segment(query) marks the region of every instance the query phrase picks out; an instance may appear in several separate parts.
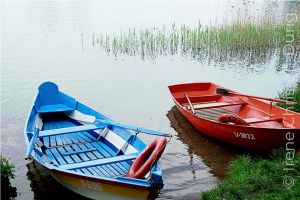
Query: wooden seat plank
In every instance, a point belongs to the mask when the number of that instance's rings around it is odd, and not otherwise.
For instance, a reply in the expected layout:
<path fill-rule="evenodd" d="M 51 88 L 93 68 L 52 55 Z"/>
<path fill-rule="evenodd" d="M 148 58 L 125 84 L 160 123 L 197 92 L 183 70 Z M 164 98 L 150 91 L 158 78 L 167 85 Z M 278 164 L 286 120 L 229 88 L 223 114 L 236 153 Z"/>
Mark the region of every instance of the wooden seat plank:
<path fill-rule="evenodd" d="M 104 128 L 105 125 L 101 124 L 90 124 L 92 125 L 87 125 L 77 126 L 62 128 L 54 129 L 50 130 L 40 131 L 39 136 L 40 137 L 50 136 L 57 135 L 65 134 L 70 133 L 80 132 L 90 130 L 94 130 Z"/>
<path fill-rule="evenodd" d="M 199 104 L 193 105 L 193 106 L 195 110 L 204 109 L 216 108 L 223 107 L 233 106 L 240 105 L 245 105 L 248 103 L 242 102 L 236 101 L 238 102 L 223 102 L 207 103 Z M 189 106 L 188 107 L 190 110 Z"/>
<path fill-rule="evenodd" d="M 50 105 L 45 105 L 41 106 L 38 110 L 38 113 L 42 114 L 43 113 L 59 112 L 71 111 L 75 110 L 74 109 L 67 106 L 63 104 L 52 104 Z"/>
<path fill-rule="evenodd" d="M 217 97 L 221 97 L 221 95 L 219 94 L 214 94 L 212 95 L 197 95 L 199 96 L 188 95 L 190 99 L 191 98 L 208 98 Z M 174 97 L 177 99 L 183 99 L 187 98 L 183 95 L 181 96 Z"/>
<path fill-rule="evenodd" d="M 135 159 L 138 155 L 138 153 L 134 153 L 132 154 L 124 155 L 113 157 L 105 158 L 94 160 L 83 162 L 82 163 L 66 164 L 61 166 L 62 169 L 72 169 L 83 168 L 95 166 L 102 166 L 107 165 L 111 163 L 114 163 L 127 160 L 131 160 Z"/>

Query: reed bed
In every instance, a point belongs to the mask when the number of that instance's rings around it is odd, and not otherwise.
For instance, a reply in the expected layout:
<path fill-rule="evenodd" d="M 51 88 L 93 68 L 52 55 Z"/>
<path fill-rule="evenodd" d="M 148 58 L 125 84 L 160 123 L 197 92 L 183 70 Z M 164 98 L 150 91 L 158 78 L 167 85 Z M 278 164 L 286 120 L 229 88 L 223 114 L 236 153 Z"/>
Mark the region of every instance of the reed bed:
<path fill-rule="evenodd" d="M 300 19 L 291 24 L 284 23 L 276 24 L 274 18 L 263 18 L 256 20 L 250 19 L 237 21 L 230 24 L 225 24 L 218 26 L 202 26 L 200 22 L 197 26 L 192 27 L 185 25 L 178 26 L 174 23 L 169 27 L 162 26 L 161 28 L 154 27 L 149 29 L 138 30 L 134 29 L 130 29 L 117 35 L 101 34 L 98 37 L 93 35 L 93 44 L 97 44 L 108 53 L 112 54 L 117 57 L 121 55 L 139 56 L 143 59 L 154 59 L 163 55 L 173 55 L 180 54 L 184 56 L 189 56 L 194 60 L 212 59 L 218 61 L 243 60 L 247 60 L 252 63 L 259 63 L 264 62 L 273 56 L 278 54 L 279 62 L 285 62 L 287 57 L 284 51 L 287 41 L 291 41 L 291 46 L 296 47 L 300 45 Z M 299 65 L 299 51 L 294 50 L 293 55 L 289 55 L 289 62 Z"/>
<path fill-rule="evenodd" d="M 297 102 L 298 103 L 294 105 L 290 105 L 281 103 L 277 103 L 278 106 L 300 113 L 300 79 L 293 88 L 293 86 L 289 87 L 286 87 L 283 91 L 278 94 L 279 98 L 285 100 Z"/>

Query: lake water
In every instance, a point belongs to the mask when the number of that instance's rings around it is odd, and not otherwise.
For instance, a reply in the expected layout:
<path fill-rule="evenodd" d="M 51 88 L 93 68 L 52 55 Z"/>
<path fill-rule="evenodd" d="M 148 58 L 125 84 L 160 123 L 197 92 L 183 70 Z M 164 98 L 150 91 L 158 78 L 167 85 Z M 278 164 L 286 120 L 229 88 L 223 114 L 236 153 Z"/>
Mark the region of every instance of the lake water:
<path fill-rule="evenodd" d="M 92 43 L 92 34 L 118 33 L 129 28 L 143 29 L 149 27 L 171 26 L 174 22 L 178 24 L 197 25 L 199 21 L 203 24 L 221 24 L 225 19 L 230 21 L 245 13 L 263 14 L 276 13 L 277 20 L 282 20 L 282 15 L 291 11 L 298 5 L 293 1 L 288 2 L 258 1 L 213 1 L 119 1 L 29 1 L 1 2 L 1 153 L 6 156 L 16 165 L 16 178 L 11 182 L 17 189 L 18 195 L 16 199 L 43 199 L 66 195 L 74 199 L 81 199 L 79 196 L 65 189 L 52 179 L 46 171 L 38 165 L 24 160 L 25 146 L 23 139 L 23 130 L 27 114 L 36 94 L 38 85 L 45 81 L 52 81 L 58 84 L 61 90 L 117 121 L 142 126 L 169 133 L 174 136 L 161 159 L 162 168 L 164 173 L 165 185 L 158 198 L 163 199 L 198 199 L 201 192 L 212 188 L 226 175 L 227 164 L 241 152 L 200 135 L 175 109 L 167 88 L 171 84 L 190 82 L 214 82 L 240 92 L 255 95 L 274 97 L 287 85 L 293 84 L 299 77 L 299 69 L 286 70 L 284 63 L 281 70 L 276 70 L 276 56 L 261 63 L 248 65 L 242 61 L 217 63 L 209 60 L 198 61 L 179 55 L 170 55 L 160 56 L 153 60 L 143 60 L 139 57 L 122 55 L 117 58 L 102 51 Z M 150 142 L 152 138 L 144 135 L 145 141 Z"/>

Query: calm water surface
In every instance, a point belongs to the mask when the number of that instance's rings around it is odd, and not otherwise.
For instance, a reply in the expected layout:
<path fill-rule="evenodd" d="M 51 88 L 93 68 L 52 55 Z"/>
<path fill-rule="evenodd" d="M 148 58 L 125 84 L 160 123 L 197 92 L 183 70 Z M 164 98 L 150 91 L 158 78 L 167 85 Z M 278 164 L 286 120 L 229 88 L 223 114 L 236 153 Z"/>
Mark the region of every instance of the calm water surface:
<path fill-rule="evenodd" d="M 286 70 L 276 71 L 273 57 L 259 65 L 243 66 L 243 62 L 216 63 L 209 61 L 198 62 L 178 55 L 162 56 L 154 60 L 142 60 L 138 57 L 124 55 L 116 58 L 100 50 L 92 44 L 91 36 L 96 33 L 117 33 L 130 27 L 140 28 L 176 24 L 196 25 L 200 20 L 202 24 L 223 23 L 225 18 L 231 20 L 237 17 L 240 13 L 247 12 L 260 14 L 269 12 L 282 13 L 290 11 L 286 3 L 264 1 L 164 1 L 157 2 L 149 1 L 106 1 L 102 2 L 94 1 L 81 2 L 55 1 L 47 2 L 32 1 L 18 2 L 1 2 L 1 129 L 1 153 L 9 157 L 16 166 L 16 177 L 12 184 L 17 187 L 18 199 L 50 199 L 64 194 L 73 199 L 80 199 L 81 197 L 65 189 L 52 179 L 48 173 L 36 163 L 24 161 L 25 147 L 23 140 L 23 127 L 31 104 L 36 94 L 38 85 L 46 80 L 57 82 L 61 90 L 110 117 L 118 121 L 142 126 L 166 132 L 174 135 L 161 160 L 166 185 L 159 195 L 159 199 L 198 199 L 200 192 L 213 188 L 225 175 L 228 162 L 235 158 L 239 152 L 201 135 L 182 117 L 174 107 L 167 89 L 168 85 L 178 83 L 207 81 L 214 82 L 244 93 L 274 97 L 286 86 L 299 79 L 299 70 L 286 72 Z M 150 142 L 152 138 L 144 135 L 145 141 Z"/>

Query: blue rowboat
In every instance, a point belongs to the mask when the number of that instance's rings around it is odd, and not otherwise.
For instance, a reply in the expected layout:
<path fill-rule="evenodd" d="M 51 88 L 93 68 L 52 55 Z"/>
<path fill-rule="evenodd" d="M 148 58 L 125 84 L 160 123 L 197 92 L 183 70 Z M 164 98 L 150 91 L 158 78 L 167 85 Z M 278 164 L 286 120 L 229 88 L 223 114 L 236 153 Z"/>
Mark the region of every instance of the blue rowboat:
<path fill-rule="evenodd" d="M 136 159 L 147 146 L 138 136 L 139 133 L 145 133 L 158 136 L 166 136 L 166 134 L 148 129 L 123 124 L 113 121 L 102 114 L 77 101 L 73 98 L 59 91 L 57 85 L 51 82 L 46 82 L 40 85 L 38 94 L 31 109 L 25 126 L 24 135 L 27 146 L 26 158 L 32 158 L 49 170 L 49 171 L 56 180 L 69 189 L 86 197 L 94 199 L 146 199 L 152 190 L 160 190 L 163 186 L 163 180 L 161 168 L 159 163 L 155 161 L 151 166 L 147 175 L 139 178 L 133 178 L 127 175 L 128 171 Z"/>

